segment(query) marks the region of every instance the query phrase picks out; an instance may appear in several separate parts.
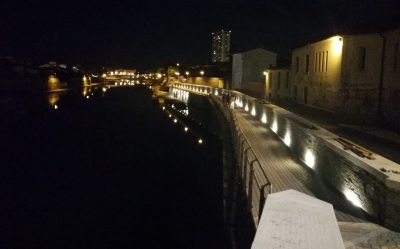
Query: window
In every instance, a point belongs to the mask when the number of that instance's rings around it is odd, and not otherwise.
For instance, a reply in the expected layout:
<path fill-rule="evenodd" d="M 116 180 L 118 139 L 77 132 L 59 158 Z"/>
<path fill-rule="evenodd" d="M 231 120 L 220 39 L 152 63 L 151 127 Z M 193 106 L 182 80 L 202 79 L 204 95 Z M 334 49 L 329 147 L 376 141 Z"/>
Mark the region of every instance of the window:
<path fill-rule="evenodd" d="M 322 60 L 321 59 L 322 55 L 320 51 L 318 57 L 318 72 L 321 72 L 321 64 Z"/>
<path fill-rule="evenodd" d="M 286 74 L 286 88 L 288 88 L 289 84 L 289 71 L 287 71 Z"/>
<path fill-rule="evenodd" d="M 328 69 L 328 51 L 326 51 L 325 62 L 325 71 L 329 70 Z"/>
<path fill-rule="evenodd" d="M 322 61 L 321 65 L 322 63 L 321 70 L 323 72 L 325 68 L 325 52 L 322 52 Z"/>
<path fill-rule="evenodd" d="M 315 54 L 314 68 L 314 72 L 317 72 L 317 65 L 318 57 L 318 53 Z"/>
<path fill-rule="evenodd" d="M 398 49 L 399 45 L 397 42 L 394 46 L 394 50 L 393 65 L 393 71 L 397 71 L 398 57 Z"/>
<path fill-rule="evenodd" d="M 296 57 L 296 71 L 298 74 L 299 70 L 299 57 Z"/>
<path fill-rule="evenodd" d="M 364 47 L 359 47 L 359 54 L 358 69 L 359 71 L 363 71 L 365 68 L 365 62 L 366 52 L 366 48 Z"/>
<path fill-rule="evenodd" d="M 269 88 L 272 88 L 272 72 L 270 72 L 269 75 Z"/>
<path fill-rule="evenodd" d="M 281 77 L 281 72 L 278 72 L 278 77 L 277 82 L 278 80 L 277 85 L 277 89 L 280 89 Z"/>
<path fill-rule="evenodd" d="M 309 55 L 306 55 L 305 62 L 305 72 L 308 73 L 309 73 Z"/>

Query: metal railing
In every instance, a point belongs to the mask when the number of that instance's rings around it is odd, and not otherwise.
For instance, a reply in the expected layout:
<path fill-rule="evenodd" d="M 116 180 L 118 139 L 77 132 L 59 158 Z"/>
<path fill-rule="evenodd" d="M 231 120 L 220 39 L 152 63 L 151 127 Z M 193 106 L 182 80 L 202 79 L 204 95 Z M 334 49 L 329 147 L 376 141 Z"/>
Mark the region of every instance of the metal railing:
<path fill-rule="evenodd" d="M 235 114 L 227 102 L 223 101 L 222 98 L 211 94 L 210 96 L 214 103 L 216 103 L 227 119 L 229 123 L 232 136 L 232 141 L 241 180 L 243 189 L 247 196 L 248 204 L 248 210 L 252 215 L 255 227 L 257 228 L 260 219 L 267 195 L 272 193 L 272 184 L 267 175 L 258 158 L 245 135 L 242 131 L 239 125 Z"/>

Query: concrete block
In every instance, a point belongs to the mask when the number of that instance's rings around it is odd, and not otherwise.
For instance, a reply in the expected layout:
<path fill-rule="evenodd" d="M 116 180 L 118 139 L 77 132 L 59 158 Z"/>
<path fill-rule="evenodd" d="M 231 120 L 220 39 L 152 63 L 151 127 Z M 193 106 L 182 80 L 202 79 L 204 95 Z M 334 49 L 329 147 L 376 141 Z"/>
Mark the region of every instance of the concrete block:
<path fill-rule="evenodd" d="M 318 249 L 322 248 L 327 249 L 332 248 L 336 249 L 344 247 L 332 205 L 307 195 L 294 190 L 288 190 L 269 195 L 266 201 L 259 225 L 252 245 L 252 249 L 265 248 L 275 248 Z"/>

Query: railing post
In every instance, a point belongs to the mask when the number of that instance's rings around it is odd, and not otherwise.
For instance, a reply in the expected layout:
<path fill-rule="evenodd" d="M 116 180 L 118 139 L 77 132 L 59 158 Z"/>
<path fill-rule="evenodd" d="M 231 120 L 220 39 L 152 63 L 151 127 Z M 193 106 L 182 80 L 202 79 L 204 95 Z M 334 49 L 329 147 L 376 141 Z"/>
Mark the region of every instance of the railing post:
<path fill-rule="evenodd" d="M 247 194 L 247 187 L 248 183 L 247 178 L 247 150 L 248 149 L 244 150 L 243 149 L 244 157 L 241 162 L 242 165 L 243 163 L 242 171 L 242 175 L 244 183 L 244 187 Z"/>
<path fill-rule="evenodd" d="M 243 178 L 247 173 L 247 171 L 245 169 L 247 168 L 246 164 L 247 160 L 247 151 L 248 149 L 245 150 L 244 147 L 244 142 L 247 140 L 242 140 L 240 144 L 240 150 L 241 154 L 239 160 L 240 158 L 240 164 Z M 245 181 L 247 181 L 247 178 L 244 178 Z"/>
<path fill-rule="evenodd" d="M 265 194 L 265 187 L 269 187 L 268 194 L 271 194 L 272 192 L 272 184 L 270 183 L 268 183 L 261 186 L 260 193 L 259 211 L 259 221 L 260 221 L 263 210 L 265 203 L 266 199 Z"/>
<path fill-rule="evenodd" d="M 254 159 L 250 164 L 249 180 L 248 193 L 248 211 L 252 213 L 253 201 L 253 197 L 252 199 L 253 193 L 253 181 L 254 169 L 254 165 L 253 167 Z M 253 214 L 252 215 L 253 217 Z"/>

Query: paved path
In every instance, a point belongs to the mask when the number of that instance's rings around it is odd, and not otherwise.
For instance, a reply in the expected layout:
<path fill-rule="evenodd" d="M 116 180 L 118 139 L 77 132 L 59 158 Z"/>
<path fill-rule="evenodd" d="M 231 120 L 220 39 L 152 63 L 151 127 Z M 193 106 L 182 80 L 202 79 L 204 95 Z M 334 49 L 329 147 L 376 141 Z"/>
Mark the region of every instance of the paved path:
<path fill-rule="evenodd" d="M 378 225 L 371 223 L 359 223 L 339 222 L 339 228 L 341 232 L 342 238 L 344 242 L 345 248 L 352 249 L 370 248 L 389 249 L 400 248 L 400 234 L 389 230 Z"/>
<path fill-rule="evenodd" d="M 294 189 L 332 204 L 335 210 L 335 213 L 343 239 L 346 248 L 400 248 L 400 235 L 377 225 L 368 222 L 368 218 L 361 210 L 350 203 L 344 196 L 322 182 L 314 172 L 300 161 L 294 157 L 292 153 L 280 139 L 260 121 L 252 116 L 241 108 L 237 108 L 235 111 L 239 125 L 253 148 L 273 184 L 274 192 L 277 192 L 289 189 Z"/>

